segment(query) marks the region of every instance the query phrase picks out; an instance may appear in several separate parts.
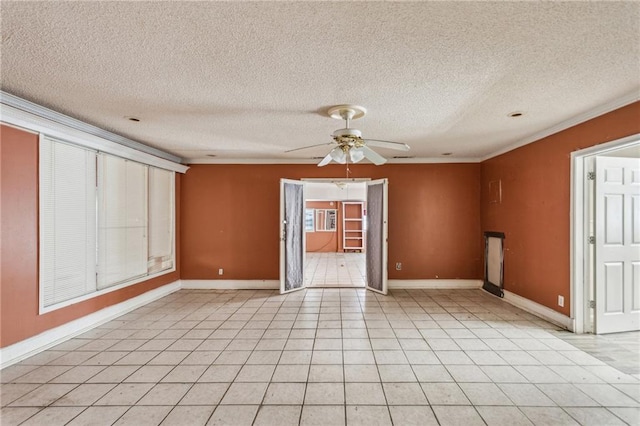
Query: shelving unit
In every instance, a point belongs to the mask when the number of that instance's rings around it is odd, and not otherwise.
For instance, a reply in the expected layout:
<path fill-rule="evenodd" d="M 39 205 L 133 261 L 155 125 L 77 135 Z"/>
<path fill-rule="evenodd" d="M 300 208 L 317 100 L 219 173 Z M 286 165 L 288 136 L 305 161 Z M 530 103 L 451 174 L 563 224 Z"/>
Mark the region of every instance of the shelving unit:
<path fill-rule="evenodd" d="M 364 248 L 365 239 L 363 222 L 364 212 L 364 202 L 358 201 L 344 201 L 342 204 L 342 216 L 343 252 L 362 252 Z"/>

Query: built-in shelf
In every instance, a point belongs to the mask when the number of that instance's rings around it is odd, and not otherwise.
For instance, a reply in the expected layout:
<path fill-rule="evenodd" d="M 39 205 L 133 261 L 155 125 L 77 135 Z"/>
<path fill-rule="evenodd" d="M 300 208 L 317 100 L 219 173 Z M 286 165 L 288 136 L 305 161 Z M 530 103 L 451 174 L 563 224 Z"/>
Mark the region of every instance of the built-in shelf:
<path fill-rule="evenodd" d="M 351 201 L 347 202 L 342 202 L 343 219 L 342 223 L 343 237 L 343 251 L 360 251 L 364 250 L 364 231 L 363 227 L 364 207 L 364 203 Z"/>

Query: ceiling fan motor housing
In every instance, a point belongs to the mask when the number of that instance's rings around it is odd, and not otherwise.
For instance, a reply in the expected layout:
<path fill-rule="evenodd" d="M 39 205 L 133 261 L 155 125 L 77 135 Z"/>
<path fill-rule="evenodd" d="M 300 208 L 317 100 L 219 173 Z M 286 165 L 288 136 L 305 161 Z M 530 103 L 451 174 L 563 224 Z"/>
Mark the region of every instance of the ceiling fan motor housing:
<path fill-rule="evenodd" d="M 332 135 L 334 140 L 343 148 L 360 147 L 364 145 L 360 130 L 349 128 L 337 129 L 339 130 L 334 131 Z"/>
<path fill-rule="evenodd" d="M 362 134 L 359 130 L 351 128 L 342 128 L 344 129 L 339 129 L 333 132 L 332 136 L 335 138 L 342 138 L 340 137 L 349 138 L 362 138 Z"/>

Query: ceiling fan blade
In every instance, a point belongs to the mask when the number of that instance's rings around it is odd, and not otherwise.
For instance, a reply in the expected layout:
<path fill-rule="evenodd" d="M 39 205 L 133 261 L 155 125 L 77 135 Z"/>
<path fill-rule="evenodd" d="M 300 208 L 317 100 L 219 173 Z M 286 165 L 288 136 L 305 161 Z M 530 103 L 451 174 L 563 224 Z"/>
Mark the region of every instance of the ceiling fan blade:
<path fill-rule="evenodd" d="M 387 160 L 379 154 L 374 151 L 367 146 L 365 145 L 360 148 L 366 158 L 376 165 L 380 165 L 385 164 Z"/>
<path fill-rule="evenodd" d="M 321 167 L 325 166 L 330 163 L 332 159 L 331 154 L 332 153 L 328 153 L 320 162 L 320 163 L 316 166 Z"/>
<path fill-rule="evenodd" d="M 324 143 L 313 145 L 297 148 L 292 149 L 284 151 L 286 153 L 292 152 L 300 150 L 308 149 L 316 147 L 330 145 L 334 144 L 334 142 L 330 142 L 328 143 Z"/>
<path fill-rule="evenodd" d="M 410 150 L 410 146 L 408 144 L 397 142 L 388 141 L 371 139 L 364 139 L 364 141 L 367 145 L 372 146 L 391 149 L 397 150 L 406 151 Z"/>

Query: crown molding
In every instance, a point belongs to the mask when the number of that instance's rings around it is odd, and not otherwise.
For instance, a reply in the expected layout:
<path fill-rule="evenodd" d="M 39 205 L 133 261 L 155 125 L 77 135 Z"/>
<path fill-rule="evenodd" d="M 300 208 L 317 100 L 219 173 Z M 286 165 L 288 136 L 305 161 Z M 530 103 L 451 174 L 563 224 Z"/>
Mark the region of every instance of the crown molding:
<path fill-rule="evenodd" d="M 283 165 L 290 164 L 307 164 L 314 165 L 318 163 L 319 159 L 299 159 L 277 158 L 262 159 L 254 158 L 208 158 L 206 159 L 185 159 L 185 164 L 245 164 L 249 165 L 268 164 L 279 164 Z M 426 157 L 423 158 L 388 159 L 387 164 L 415 164 L 448 163 L 477 163 L 481 162 L 481 158 L 465 157 L 450 157 L 444 158 L 434 157 L 432 158 Z M 363 162 L 361 163 L 349 163 L 349 166 L 355 166 L 373 163 Z M 337 163 L 330 163 L 331 166 Z"/>
<path fill-rule="evenodd" d="M 189 168 L 180 163 L 169 160 L 112 140 L 91 133 L 55 120 L 59 118 L 58 113 L 42 108 L 37 105 L 0 91 L 0 110 L 2 123 L 39 134 L 43 136 L 114 155 L 127 159 L 160 168 L 181 173 L 185 173 Z M 50 116 L 38 114 L 46 110 L 54 114 Z M 30 104 L 32 111 L 19 107 Z M 19 106 L 10 105 L 14 104 Z"/>
<path fill-rule="evenodd" d="M 182 158 L 133 140 L 124 137 L 50 109 L 4 91 L 0 90 L 0 99 L 2 106 L 9 106 L 33 115 L 67 127 L 76 130 L 140 151 L 175 163 L 182 163 Z"/>
<path fill-rule="evenodd" d="M 621 97 L 582 113 L 569 119 L 563 121 L 553 126 L 533 134 L 501 149 L 480 159 L 481 162 L 498 156 L 565 130 L 572 127 L 623 107 L 640 100 L 640 91 L 636 90 Z"/>

